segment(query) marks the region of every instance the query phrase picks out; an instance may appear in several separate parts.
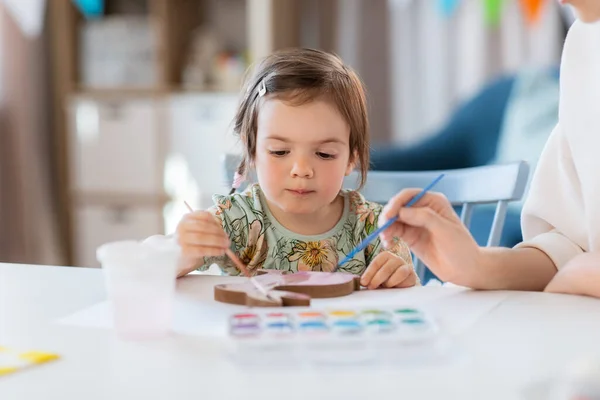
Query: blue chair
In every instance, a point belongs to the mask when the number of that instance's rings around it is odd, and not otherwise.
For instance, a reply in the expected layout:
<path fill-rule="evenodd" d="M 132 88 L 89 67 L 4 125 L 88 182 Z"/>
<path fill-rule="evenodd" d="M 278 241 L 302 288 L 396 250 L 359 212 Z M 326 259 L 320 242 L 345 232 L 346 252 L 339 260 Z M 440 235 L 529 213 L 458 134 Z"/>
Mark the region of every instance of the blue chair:
<path fill-rule="evenodd" d="M 529 176 L 529 166 L 525 161 L 502 165 L 493 165 L 459 169 L 431 171 L 401 172 L 393 171 L 368 171 L 367 182 L 360 191 L 367 200 L 385 204 L 396 194 L 403 189 L 409 187 L 422 188 L 426 186 L 443 172 L 445 176 L 436 186 L 433 190 L 444 194 L 453 206 L 461 207 L 461 220 L 469 229 L 475 206 L 485 204 L 496 204 L 495 211 L 486 246 L 499 246 L 507 212 L 508 203 L 512 201 L 519 201 L 523 196 Z M 415 267 L 422 282 L 427 282 L 430 278 L 435 277 L 421 261 L 416 258 Z M 355 170 L 345 181 L 345 187 L 357 188 L 358 174 Z"/>
<path fill-rule="evenodd" d="M 515 75 L 502 76 L 490 82 L 471 98 L 458 105 L 446 124 L 430 134 L 427 139 L 406 147 L 386 143 L 374 144 L 371 154 L 371 162 L 370 169 L 385 171 L 410 171 L 449 170 L 495 164 L 498 148 L 504 133 L 504 122 L 510 110 L 509 105 L 518 91 L 519 84 L 528 73 L 520 72 Z M 520 207 L 516 206 L 509 209 L 500 246 L 511 247 L 522 241 L 520 225 Z M 477 207 L 472 220 L 471 231 L 479 245 L 485 245 L 487 236 L 493 216 L 493 210 L 488 207 Z M 549 79 L 558 80 L 559 71 L 556 66 L 543 71 Z M 542 120 L 536 120 L 535 114 L 530 122 L 537 125 L 531 127 L 535 130 L 539 123 L 545 124 L 545 114 L 540 114 Z M 552 112 L 551 108 L 545 112 Z"/>

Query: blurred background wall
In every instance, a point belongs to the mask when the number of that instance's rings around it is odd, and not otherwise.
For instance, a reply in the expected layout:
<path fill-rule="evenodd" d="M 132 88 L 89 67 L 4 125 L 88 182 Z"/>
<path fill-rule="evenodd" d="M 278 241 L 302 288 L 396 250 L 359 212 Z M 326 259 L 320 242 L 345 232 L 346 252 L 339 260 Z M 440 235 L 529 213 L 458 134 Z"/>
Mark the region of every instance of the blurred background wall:
<path fill-rule="evenodd" d="M 367 86 L 373 137 L 373 168 L 395 170 L 454 168 L 523 159 L 534 164 L 556 118 L 561 47 L 573 15 L 551 0 L 69 0 L 0 0 L 0 261 L 86 266 L 95 266 L 95 248 L 103 242 L 172 231 L 184 211 L 183 199 L 198 207 L 209 207 L 211 194 L 227 190 L 221 171 L 222 155 L 239 150 L 230 129 L 242 76 L 249 64 L 276 49 L 293 46 L 313 47 L 335 52 L 358 71 Z M 517 207 L 514 234 L 504 244 L 511 245 L 519 236 Z"/>

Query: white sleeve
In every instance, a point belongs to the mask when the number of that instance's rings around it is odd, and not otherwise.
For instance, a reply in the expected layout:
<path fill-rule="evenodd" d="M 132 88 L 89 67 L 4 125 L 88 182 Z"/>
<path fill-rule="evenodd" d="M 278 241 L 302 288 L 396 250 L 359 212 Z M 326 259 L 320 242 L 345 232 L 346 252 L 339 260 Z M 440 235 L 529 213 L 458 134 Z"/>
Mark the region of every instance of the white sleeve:
<path fill-rule="evenodd" d="M 569 144 L 559 123 L 550 136 L 541 156 L 533 176 L 530 188 L 522 211 L 521 222 L 524 242 L 516 247 L 534 247 L 544 252 L 551 258 L 558 270 L 574 257 L 584 251 L 580 245 L 586 239 L 584 206 L 580 183 L 573 161 Z"/>

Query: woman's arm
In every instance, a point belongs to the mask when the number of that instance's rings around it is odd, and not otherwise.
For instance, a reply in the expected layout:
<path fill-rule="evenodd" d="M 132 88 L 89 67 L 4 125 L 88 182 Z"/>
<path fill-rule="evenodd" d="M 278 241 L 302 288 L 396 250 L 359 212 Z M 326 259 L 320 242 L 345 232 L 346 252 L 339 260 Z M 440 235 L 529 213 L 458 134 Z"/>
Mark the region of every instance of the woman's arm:
<path fill-rule="evenodd" d="M 600 298 L 600 252 L 592 252 L 590 253 L 585 253 L 576 257 L 563 267 L 547 286 L 544 292 L 562 293 L 598 297 Z"/>

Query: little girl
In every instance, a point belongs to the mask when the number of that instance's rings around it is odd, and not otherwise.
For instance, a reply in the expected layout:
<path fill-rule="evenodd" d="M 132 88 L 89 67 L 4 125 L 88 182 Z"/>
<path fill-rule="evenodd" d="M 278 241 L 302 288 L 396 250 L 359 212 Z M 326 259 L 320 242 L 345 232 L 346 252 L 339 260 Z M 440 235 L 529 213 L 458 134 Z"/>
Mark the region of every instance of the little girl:
<path fill-rule="evenodd" d="M 252 274 L 261 269 L 277 269 L 287 271 L 333 271 L 341 259 L 374 230 L 382 207 L 367 201 L 357 192 L 342 190 L 343 179 L 356 167 L 360 168 L 362 186 L 369 164 L 369 130 L 364 89 L 359 77 L 337 57 L 321 51 L 306 49 L 292 49 L 273 54 L 259 64 L 247 81 L 235 120 L 235 131 L 244 147 L 244 155 L 236 176 L 236 187 L 252 168 L 259 182 L 240 194 L 235 193 L 225 196 L 214 195 L 215 205 L 208 210 L 187 214 L 177 226 L 177 240 L 182 249 L 183 262 L 180 268 L 179 277 L 197 269 L 203 270 L 215 263 L 232 276 L 241 273 L 223 253 L 228 246 L 245 263 Z M 404 242 L 395 239 L 386 250 L 378 239 L 337 270 L 362 275 L 361 284 L 371 289 L 379 287 L 409 287 L 419 282 L 412 264 L 410 251 Z"/>

